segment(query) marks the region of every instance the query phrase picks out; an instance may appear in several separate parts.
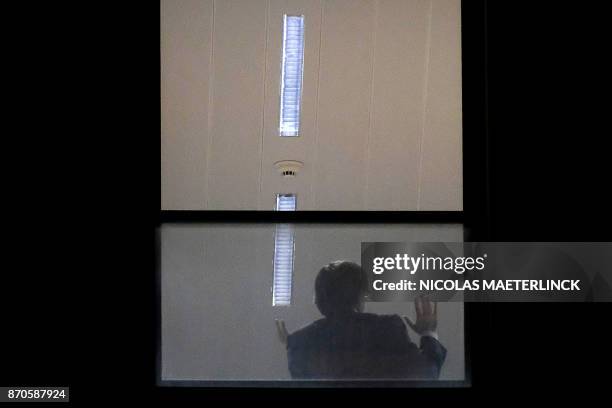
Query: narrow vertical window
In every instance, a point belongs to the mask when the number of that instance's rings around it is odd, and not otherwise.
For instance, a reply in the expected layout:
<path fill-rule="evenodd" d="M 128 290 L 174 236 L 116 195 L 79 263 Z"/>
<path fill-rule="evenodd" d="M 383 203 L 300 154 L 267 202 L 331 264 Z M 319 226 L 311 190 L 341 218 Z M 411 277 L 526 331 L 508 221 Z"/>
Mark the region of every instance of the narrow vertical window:
<path fill-rule="evenodd" d="M 296 194 L 277 194 L 276 207 L 276 211 L 296 211 Z"/>
<path fill-rule="evenodd" d="M 291 302 L 293 269 L 294 261 L 294 236 L 293 227 L 289 224 L 280 224 L 276 226 L 275 235 L 274 262 L 273 291 L 273 306 L 289 306 Z M 293 194 L 277 194 L 276 211 L 295 211 L 296 207 L 296 196 Z"/>
<path fill-rule="evenodd" d="M 304 45 L 304 15 L 299 16 L 284 15 L 282 54 L 281 83 L 280 108 L 280 136 L 298 136 L 300 125 L 300 112 L 301 94 L 303 71 Z"/>

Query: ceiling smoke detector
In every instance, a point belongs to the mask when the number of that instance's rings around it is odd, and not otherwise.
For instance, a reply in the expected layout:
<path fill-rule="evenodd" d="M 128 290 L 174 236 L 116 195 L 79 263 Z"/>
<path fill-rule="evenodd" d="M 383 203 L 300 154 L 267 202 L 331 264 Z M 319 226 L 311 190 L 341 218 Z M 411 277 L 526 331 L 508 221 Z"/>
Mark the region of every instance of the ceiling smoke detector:
<path fill-rule="evenodd" d="M 274 163 L 274 165 L 278 170 L 283 177 L 295 177 L 300 169 L 303 167 L 303 162 L 292 160 L 285 160 L 279 161 Z"/>

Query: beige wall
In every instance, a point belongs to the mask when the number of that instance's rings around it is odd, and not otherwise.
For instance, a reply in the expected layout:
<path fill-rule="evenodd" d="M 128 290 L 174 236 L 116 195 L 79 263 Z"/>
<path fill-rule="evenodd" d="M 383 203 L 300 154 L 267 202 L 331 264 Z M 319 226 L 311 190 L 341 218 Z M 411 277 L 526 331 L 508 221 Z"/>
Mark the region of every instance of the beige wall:
<path fill-rule="evenodd" d="M 161 0 L 162 167 L 162 209 L 216 210 L 221 209 L 273 209 L 275 193 L 297 193 L 299 210 L 462 210 L 460 15 L 460 0 Z M 282 16 L 286 13 L 305 15 L 305 57 L 300 138 L 280 138 L 278 132 Z M 294 179 L 282 179 L 272 163 L 286 159 L 302 160 L 305 166 Z"/>

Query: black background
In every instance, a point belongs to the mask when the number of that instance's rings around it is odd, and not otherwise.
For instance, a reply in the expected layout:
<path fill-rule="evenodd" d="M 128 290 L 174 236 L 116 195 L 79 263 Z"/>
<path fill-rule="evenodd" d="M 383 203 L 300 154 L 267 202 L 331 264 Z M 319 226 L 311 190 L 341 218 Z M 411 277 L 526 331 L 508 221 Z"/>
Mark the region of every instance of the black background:
<path fill-rule="evenodd" d="M 472 388 L 451 390 L 210 390 L 155 388 L 155 228 L 159 219 L 159 5 L 155 2 L 81 4 L 26 4 L 4 11 L 4 76 L 3 192 L 2 337 L 0 385 L 70 385 L 72 402 L 117 401 L 211 401 L 272 399 L 275 403 L 322 402 L 325 398 L 363 400 L 382 405 L 390 395 L 410 404 L 441 400 L 451 403 L 478 401 L 488 403 L 563 400 L 597 405 L 608 392 L 611 363 L 610 304 L 468 304 Z M 513 241 L 610 241 L 609 148 L 609 110 L 607 26 L 603 4 L 464 0 L 463 5 L 464 132 L 465 218 L 474 240 Z"/>

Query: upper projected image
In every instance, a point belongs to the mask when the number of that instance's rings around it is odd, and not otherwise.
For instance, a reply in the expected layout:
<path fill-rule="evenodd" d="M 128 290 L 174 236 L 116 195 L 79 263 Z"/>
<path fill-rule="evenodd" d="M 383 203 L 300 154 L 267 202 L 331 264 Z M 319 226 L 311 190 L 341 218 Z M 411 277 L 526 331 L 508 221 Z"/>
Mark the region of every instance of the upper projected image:
<path fill-rule="evenodd" d="M 290 196 L 293 210 L 352 211 L 462 211 L 461 7 L 460 0 L 161 0 L 161 210 L 274 210 Z"/>

